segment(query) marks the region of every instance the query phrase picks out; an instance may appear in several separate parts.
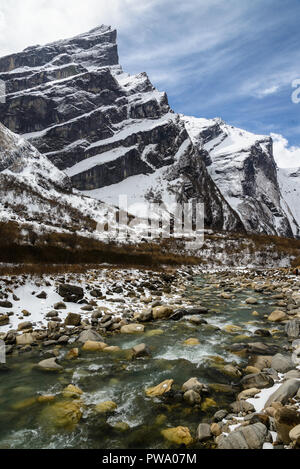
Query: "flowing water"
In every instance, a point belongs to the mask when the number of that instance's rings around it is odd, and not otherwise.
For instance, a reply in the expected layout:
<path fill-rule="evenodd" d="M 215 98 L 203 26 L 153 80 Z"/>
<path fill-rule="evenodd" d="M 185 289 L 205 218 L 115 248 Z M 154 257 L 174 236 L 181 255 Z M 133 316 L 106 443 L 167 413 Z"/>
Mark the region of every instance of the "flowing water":
<path fill-rule="evenodd" d="M 146 325 L 144 334 L 131 335 L 119 334 L 108 336 L 106 342 L 110 345 L 118 345 L 123 351 L 114 354 L 102 353 L 81 353 L 79 358 L 73 361 L 61 359 L 64 371 L 58 374 L 43 373 L 34 367 L 40 360 L 40 349 L 9 359 L 8 364 L 12 371 L 1 374 L 0 389 L 0 448 L 96 448 L 100 449 L 131 448 L 167 448 L 171 446 L 164 439 L 160 432 L 167 427 L 187 426 L 193 436 L 200 422 L 208 421 L 216 411 L 235 400 L 233 392 L 225 392 L 222 387 L 211 387 L 207 408 L 193 408 L 178 399 L 176 392 L 190 377 L 197 377 L 200 382 L 208 384 L 215 383 L 230 385 L 238 383 L 239 379 L 227 375 L 222 369 L 223 363 L 246 365 L 246 360 L 227 351 L 227 346 L 240 341 L 272 343 L 281 346 L 285 344 L 281 330 L 270 338 L 257 337 L 252 334 L 258 328 L 274 329 L 263 317 L 274 309 L 271 298 L 267 295 L 245 290 L 237 290 L 233 300 L 219 299 L 219 290 L 207 284 L 205 277 L 197 277 L 186 292 L 185 298 L 214 310 L 202 317 L 210 324 L 196 326 L 189 322 L 187 316 L 178 322 L 168 321 L 157 321 Z M 35 400 L 38 395 L 55 395 L 55 401 L 62 401 L 61 392 L 70 382 L 82 389 L 84 406 L 83 417 L 73 429 L 57 429 L 49 417 L 53 403 L 40 403 Z M 174 393 L 167 398 L 148 398 L 144 389 L 158 384 L 167 379 L 174 379 Z M 151 357 L 131 360 L 127 351 L 143 341 L 151 349 Z M 117 410 L 106 418 L 94 411 L 95 404 L 105 401 L 114 401 L 118 406 Z M 229 324 L 241 326 L 241 330 L 234 334 L 220 330 Z M 183 342 L 189 338 L 197 338 L 201 344 L 196 346 L 185 346 Z M 248 296 L 255 296 L 260 303 L 254 306 L 244 304 Z M 60 352 L 63 359 L 67 348 L 61 348 Z M 258 318 L 251 315 L 254 310 L 259 312 Z"/>

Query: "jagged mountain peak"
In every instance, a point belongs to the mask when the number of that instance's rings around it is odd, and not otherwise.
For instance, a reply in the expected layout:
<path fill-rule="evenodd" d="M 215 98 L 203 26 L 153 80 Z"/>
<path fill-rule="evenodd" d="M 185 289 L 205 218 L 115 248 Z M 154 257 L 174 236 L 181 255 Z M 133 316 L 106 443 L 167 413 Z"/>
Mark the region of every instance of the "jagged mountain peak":
<path fill-rule="evenodd" d="M 219 119 L 205 119 L 182 116 L 184 122 L 188 132 L 197 147 L 206 151 L 207 155 L 205 161 L 209 173 L 229 205 L 238 212 L 245 227 L 248 232 L 259 233 L 292 237 L 299 235 L 299 226 L 296 220 L 294 202 L 291 207 L 287 204 L 283 193 L 287 191 L 279 183 L 277 172 L 277 166 L 273 154 L 273 144 L 271 136 L 257 135 L 242 129 L 237 128 Z"/>
<path fill-rule="evenodd" d="M 194 199 L 205 204 L 205 221 L 208 228 L 220 230 L 242 230 L 292 236 L 293 230 L 282 206 L 276 166 L 272 152 L 272 140 L 268 137 L 251 133 L 228 124 L 220 118 L 208 119 L 181 116 L 173 112 L 168 103 L 167 95 L 154 87 L 146 73 L 131 75 L 124 72 L 118 62 L 116 31 L 107 26 L 101 26 L 86 33 L 42 46 L 36 46 L 19 53 L 0 59 L 0 78 L 6 82 L 6 103 L 0 105 L 0 120 L 13 131 L 21 134 L 58 168 L 66 172 L 75 188 L 90 196 L 111 204 L 118 204 L 118 195 L 126 195 L 135 202 L 160 200 L 165 203 Z"/>
<path fill-rule="evenodd" d="M 68 39 L 63 39 L 44 45 L 31 46 L 18 53 L 13 54 L 0 58 L 0 73 L 9 73 L 13 75 L 23 74 L 27 72 L 38 72 L 39 69 L 46 69 L 58 67 L 64 67 L 74 64 L 79 64 L 87 69 L 96 69 L 100 67 L 118 65 L 118 54 L 116 40 L 117 32 L 109 26 L 102 25 L 87 32 Z"/>

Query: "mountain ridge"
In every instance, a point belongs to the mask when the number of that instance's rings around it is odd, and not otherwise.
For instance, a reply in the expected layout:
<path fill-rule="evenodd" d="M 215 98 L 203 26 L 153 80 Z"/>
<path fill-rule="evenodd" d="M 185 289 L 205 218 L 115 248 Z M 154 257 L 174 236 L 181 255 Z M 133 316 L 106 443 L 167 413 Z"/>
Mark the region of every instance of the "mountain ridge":
<path fill-rule="evenodd" d="M 299 235 L 299 227 L 289 203 L 282 198 L 275 167 L 272 161 L 271 142 L 266 139 L 257 146 L 251 139 L 252 134 L 244 132 L 242 147 L 238 153 L 248 155 L 244 182 L 232 198 L 224 188 L 224 181 L 233 186 L 230 178 L 240 170 L 234 165 L 223 167 L 223 182 L 215 173 L 221 169 L 217 164 L 215 171 L 216 150 L 209 146 L 217 137 L 222 121 L 215 120 L 207 134 L 201 129 L 201 143 L 189 131 L 186 118 L 176 113 L 170 108 L 166 93 L 155 89 L 146 73 L 131 76 L 124 72 L 119 64 L 115 30 L 103 25 L 86 33 L 43 46 L 32 46 L 21 52 L 0 59 L 0 79 L 5 80 L 7 90 L 6 103 L 0 105 L 0 120 L 10 129 L 22 135 L 57 167 L 69 176 L 74 186 L 85 194 L 112 205 L 117 205 L 116 194 L 127 194 L 131 204 L 147 201 L 159 201 L 168 209 L 176 202 L 184 203 L 191 199 L 205 204 L 205 227 L 213 230 L 261 233 L 291 237 Z M 272 190 L 272 196 L 264 196 L 258 186 L 267 183 Z M 246 178 L 250 175 L 256 188 L 254 192 Z M 249 148 L 243 148 L 249 138 L 252 143 L 249 157 Z M 257 172 L 254 162 L 259 162 Z M 286 195 L 288 190 L 282 190 Z"/>

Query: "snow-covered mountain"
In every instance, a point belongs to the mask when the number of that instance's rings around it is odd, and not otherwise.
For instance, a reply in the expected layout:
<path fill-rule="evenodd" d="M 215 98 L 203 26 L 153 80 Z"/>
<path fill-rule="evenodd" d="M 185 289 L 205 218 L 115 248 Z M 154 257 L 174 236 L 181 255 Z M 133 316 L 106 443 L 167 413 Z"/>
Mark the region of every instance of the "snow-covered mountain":
<path fill-rule="evenodd" d="M 118 203 L 118 194 L 128 194 L 130 204 L 147 200 L 166 202 L 185 201 L 192 198 L 205 203 L 205 226 L 219 230 L 243 230 L 243 226 L 238 216 L 227 203 L 208 174 L 201 153 L 194 147 L 182 121 L 169 107 L 166 94 L 155 90 L 145 72 L 132 77 L 125 73 L 117 63 L 116 32 L 104 25 L 87 33 L 71 39 L 60 41 L 44 46 L 31 47 L 20 53 L 0 59 L 0 78 L 6 82 L 7 91 L 6 104 L 0 104 L 0 119 L 8 128 L 22 135 L 60 169 L 64 169 L 71 179 L 74 187 L 108 203 Z"/>
<path fill-rule="evenodd" d="M 293 173 L 288 171 L 278 169 L 273 156 L 272 138 L 261 135 L 256 135 L 229 125 L 218 118 L 209 120 L 205 119 L 182 116 L 189 134 L 194 142 L 195 146 L 206 151 L 207 155 L 205 161 L 209 173 L 224 197 L 232 208 L 237 211 L 247 231 L 251 233 L 263 233 L 288 237 L 299 236 L 300 232 L 299 204 L 300 200 L 299 185 L 299 173 L 292 177 Z"/>
<path fill-rule="evenodd" d="M 128 195 L 130 212 L 135 214 L 144 200 L 164 203 L 167 208 L 175 202 L 184 202 L 192 199 L 205 204 L 205 226 L 214 230 L 273 234 L 290 237 L 299 235 L 299 216 L 295 199 L 290 196 L 290 175 L 278 175 L 272 152 L 272 142 L 269 137 L 257 136 L 230 126 L 218 119 L 212 120 L 189 118 L 175 114 L 169 106 L 166 94 L 155 89 L 145 73 L 132 76 L 124 72 L 118 62 L 116 31 L 104 25 L 87 33 L 43 46 L 30 47 L 19 53 L 0 58 L 0 79 L 6 81 L 6 103 L 0 103 L 0 121 L 11 130 L 20 134 L 51 162 L 68 175 L 74 188 L 89 196 L 112 205 L 117 205 L 119 195 Z"/>
<path fill-rule="evenodd" d="M 300 167 L 298 168 L 278 168 L 278 179 L 282 197 L 284 202 L 283 206 L 288 217 L 294 233 L 296 237 L 300 237 Z"/>
<path fill-rule="evenodd" d="M 37 234 L 47 232 L 58 232 L 72 233 L 76 232 L 84 235 L 95 234 L 97 223 L 101 223 L 105 220 L 115 220 L 115 209 L 100 202 L 84 196 L 78 191 L 74 190 L 68 176 L 52 164 L 46 157 L 42 155 L 28 142 L 23 138 L 13 133 L 0 124 L 0 223 L 16 222 L 20 227 L 24 226 L 31 227 Z"/>

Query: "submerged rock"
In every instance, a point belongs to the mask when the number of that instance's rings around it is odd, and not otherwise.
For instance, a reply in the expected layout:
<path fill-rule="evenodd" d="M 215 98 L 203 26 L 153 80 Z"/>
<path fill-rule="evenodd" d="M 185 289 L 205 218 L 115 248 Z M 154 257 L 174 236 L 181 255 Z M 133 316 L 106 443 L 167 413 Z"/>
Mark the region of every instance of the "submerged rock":
<path fill-rule="evenodd" d="M 183 384 L 182 389 L 183 392 L 186 392 L 192 390 L 200 394 L 204 386 L 203 384 L 199 382 L 197 378 L 193 377 L 194 378 L 191 378 Z"/>
<path fill-rule="evenodd" d="M 198 339 L 196 338 L 190 338 L 184 341 L 184 343 L 185 346 L 195 346 L 200 345 L 200 343 Z"/>
<path fill-rule="evenodd" d="M 107 401 L 103 402 L 96 404 L 95 409 L 97 413 L 104 414 L 110 413 L 115 411 L 117 408 L 118 407 L 116 403 L 112 401 Z"/>
<path fill-rule="evenodd" d="M 66 358 L 68 360 L 70 360 L 78 358 L 79 354 L 79 349 L 77 348 L 73 348 L 67 353 Z"/>
<path fill-rule="evenodd" d="M 45 423 L 45 425 L 54 428 L 60 429 L 62 428 L 69 431 L 73 431 L 81 419 L 83 414 L 82 410 L 83 406 L 82 401 L 78 400 L 73 400 L 67 401 L 58 402 L 54 404 L 47 406 L 42 410 L 41 418 Z"/>
<path fill-rule="evenodd" d="M 186 402 L 191 406 L 193 406 L 197 404 L 200 404 L 202 399 L 201 398 L 200 394 L 192 390 L 189 390 L 185 392 L 183 397 Z"/>

